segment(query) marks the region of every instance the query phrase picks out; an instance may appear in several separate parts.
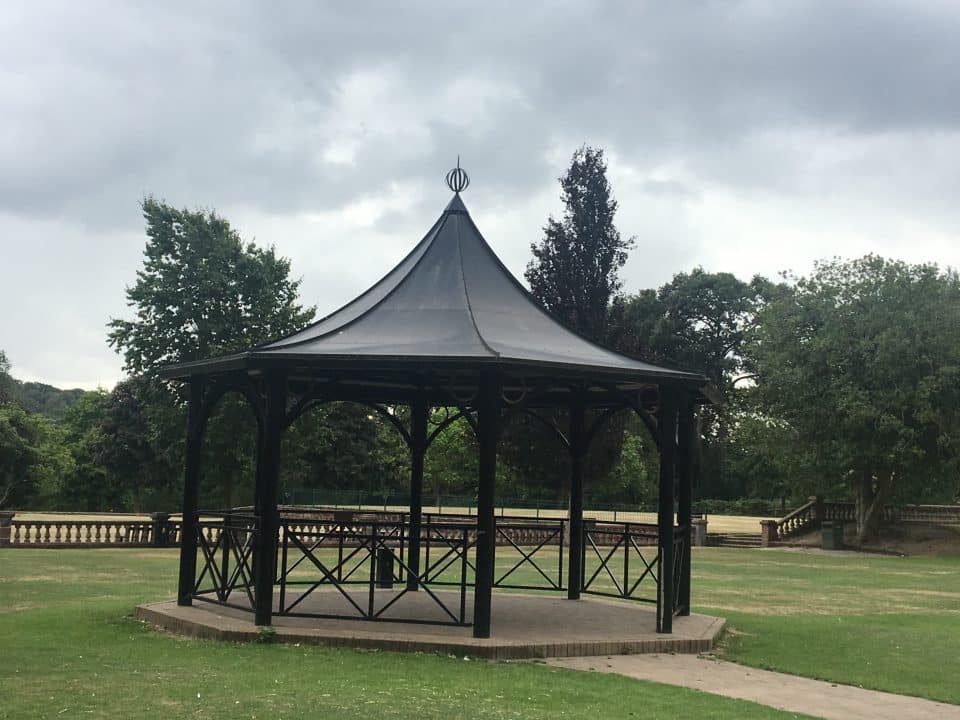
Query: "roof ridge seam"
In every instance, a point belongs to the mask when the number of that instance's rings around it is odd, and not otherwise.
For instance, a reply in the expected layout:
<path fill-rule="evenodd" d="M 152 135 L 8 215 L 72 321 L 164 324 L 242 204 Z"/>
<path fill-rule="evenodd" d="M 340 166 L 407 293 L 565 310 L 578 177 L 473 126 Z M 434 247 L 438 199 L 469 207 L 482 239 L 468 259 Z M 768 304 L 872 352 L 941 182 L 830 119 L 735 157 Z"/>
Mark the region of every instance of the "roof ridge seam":
<path fill-rule="evenodd" d="M 469 316 L 475 332 L 482 345 L 497 358 L 501 358 L 501 354 L 490 345 L 483 336 L 477 324 L 473 309 L 467 284 L 461 242 L 460 224 L 458 221 L 456 225 L 457 241 L 457 253 L 461 271 L 461 278 Z M 468 220 L 470 215 L 467 215 Z"/>
<path fill-rule="evenodd" d="M 319 319 L 312 322 L 305 327 L 280 338 L 266 342 L 249 349 L 249 351 L 260 351 L 269 352 L 286 348 L 299 346 L 317 339 L 325 337 L 340 329 L 349 325 L 363 317 L 389 297 L 403 281 L 402 278 L 387 295 L 351 321 L 328 332 L 308 338 L 286 344 L 276 348 L 267 347 L 293 337 L 321 324 L 332 318 L 358 302 L 387 280 L 394 271 L 416 253 L 425 242 L 429 246 L 435 239 L 436 233 L 442 225 L 447 213 L 443 213 L 425 235 L 396 265 L 373 284 L 353 299 Z M 419 264 L 429 249 L 428 247 L 410 269 L 404 277 L 408 276 Z"/>
<path fill-rule="evenodd" d="M 528 300 L 541 314 L 567 332 L 597 349 L 631 361 L 642 363 L 650 368 L 674 373 L 678 372 L 687 374 L 688 371 L 665 367 L 633 357 L 591 338 L 567 325 L 541 304 L 528 289 L 523 286 L 504 264 L 486 241 L 468 213 L 467 218 L 480 238 L 484 249 L 509 280 Z"/>
<path fill-rule="evenodd" d="M 429 253 L 445 222 L 449 215 L 445 212 L 437 222 L 424 241 L 429 237 L 428 246 L 417 260 L 391 290 L 361 314 L 349 321 L 327 332 L 296 342 L 292 342 L 276 348 L 257 347 L 251 350 L 269 353 L 282 351 L 317 341 L 335 334 L 354 325 L 365 318 L 394 295 L 422 262 Z M 371 288 L 366 291 L 360 297 L 370 292 Z M 411 256 L 416 248 L 404 258 Z M 353 303 L 348 303 L 346 307 Z M 324 321 L 320 320 L 316 324 Z"/>

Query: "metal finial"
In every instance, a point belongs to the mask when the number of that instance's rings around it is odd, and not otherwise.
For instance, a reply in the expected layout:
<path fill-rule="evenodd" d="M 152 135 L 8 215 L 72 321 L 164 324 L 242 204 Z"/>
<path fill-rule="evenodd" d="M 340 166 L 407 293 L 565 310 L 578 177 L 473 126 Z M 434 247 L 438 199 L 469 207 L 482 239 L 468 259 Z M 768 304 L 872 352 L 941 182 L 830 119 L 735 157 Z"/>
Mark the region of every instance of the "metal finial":
<path fill-rule="evenodd" d="M 458 194 L 463 191 L 469 186 L 470 180 L 466 171 L 460 168 L 460 159 L 458 155 L 456 168 L 449 171 L 446 176 L 446 184 L 450 190 Z"/>

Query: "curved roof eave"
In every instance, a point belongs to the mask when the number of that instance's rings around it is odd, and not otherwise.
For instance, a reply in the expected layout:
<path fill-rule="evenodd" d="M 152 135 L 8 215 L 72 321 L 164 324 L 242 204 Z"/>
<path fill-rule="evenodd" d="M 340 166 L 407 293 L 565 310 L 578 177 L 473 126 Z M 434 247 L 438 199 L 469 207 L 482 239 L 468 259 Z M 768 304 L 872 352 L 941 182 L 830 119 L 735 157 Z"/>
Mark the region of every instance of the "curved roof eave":
<path fill-rule="evenodd" d="M 565 378 L 598 381 L 616 379 L 626 382 L 634 382 L 666 380 L 699 387 L 707 384 L 707 378 L 698 374 L 665 368 L 647 369 L 634 369 L 603 366 L 593 366 L 555 361 L 531 361 L 519 358 L 499 357 L 479 357 L 433 356 L 428 358 L 412 355 L 321 355 L 292 352 L 269 352 L 250 351 L 242 353 L 166 366 L 159 372 L 162 377 L 172 380 L 185 380 L 195 376 L 240 371 L 247 372 L 286 368 L 295 368 L 307 370 L 339 370 L 355 368 L 375 368 L 385 371 L 405 371 L 417 370 L 419 374 L 430 374 L 423 368 L 426 361 L 436 365 L 430 369 L 441 371 L 455 370 L 461 372 L 474 368 L 481 370 L 499 369 L 507 371 L 525 371 L 529 374 L 535 374 L 537 370 L 560 371 Z"/>
<path fill-rule="evenodd" d="M 651 364 L 606 347 L 568 327 L 542 306 L 506 268 L 483 237 L 457 193 L 436 222 L 416 246 L 400 262 L 368 290 L 334 312 L 295 333 L 244 352 L 166 367 L 160 374 L 168 379 L 186 379 L 200 374 L 262 370 L 274 367 L 327 369 L 366 368 L 383 371 L 417 370 L 421 372 L 499 368 L 529 374 L 558 373 L 558 378 L 628 382 L 667 382 L 702 387 L 708 382 L 702 375 Z"/>

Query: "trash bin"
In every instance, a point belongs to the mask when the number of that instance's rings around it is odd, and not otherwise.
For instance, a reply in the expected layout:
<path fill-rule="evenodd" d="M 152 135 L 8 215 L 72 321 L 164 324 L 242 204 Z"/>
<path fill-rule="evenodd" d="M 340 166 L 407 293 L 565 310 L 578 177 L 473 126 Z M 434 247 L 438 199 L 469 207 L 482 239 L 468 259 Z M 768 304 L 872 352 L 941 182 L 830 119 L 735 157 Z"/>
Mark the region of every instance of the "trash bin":
<path fill-rule="evenodd" d="M 392 589 L 393 585 L 394 561 L 394 555 L 388 548 L 381 548 L 377 550 L 376 563 L 376 582 L 378 588 Z"/>
<path fill-rule="evenodd" d="M 822 549 L 827 550 L 839 550 L 844 548 L 844 523 L 836 521 L 822 521 Z"/>

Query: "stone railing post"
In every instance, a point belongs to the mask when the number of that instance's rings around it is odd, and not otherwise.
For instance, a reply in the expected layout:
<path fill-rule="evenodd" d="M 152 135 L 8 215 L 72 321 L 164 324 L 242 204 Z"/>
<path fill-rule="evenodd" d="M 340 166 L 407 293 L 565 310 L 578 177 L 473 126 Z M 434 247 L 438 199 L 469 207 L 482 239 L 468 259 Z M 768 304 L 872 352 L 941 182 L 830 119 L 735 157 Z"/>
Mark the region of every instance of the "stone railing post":
<path fill-rule="evenodd" d="M 819 524 L 823 522 L 826 518 L 826 510 L 823 496 L 819 495 L 809 497 L 814 504 L 815 521 Z"/>
<path fill-rule="evenodd" d="M 0 511 L 0 547 L 9 546 L 11 543 L 12 520 L 16 513 L 15 511 Z"/>
<path fill-rule="evenodd" d="M 706 518 L 698 518 L 691 521 L 692 529 L 692 545 L 698 547 L 704 547 L 707 543 L 707 532 L 708 522 Z"/>
<path fill-rule="evenodd" d="M 761 520 L 761 547 L 770 547 L 778 541 L 777 528 L 777 520 Z"/>
<path fill-rule="evenodd" d="M 165 512 L 155 512 L 149 514 L 152 522 L 152 547 L 168 547 L 170 543 L 171 529 L 171 525 L 169 521 L 170 514 Z"/>

